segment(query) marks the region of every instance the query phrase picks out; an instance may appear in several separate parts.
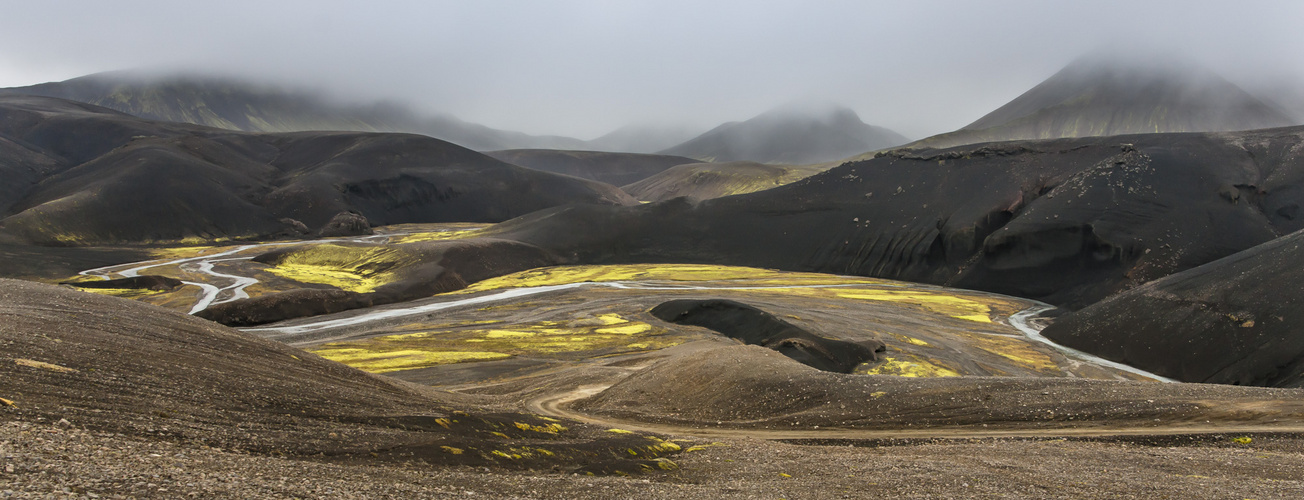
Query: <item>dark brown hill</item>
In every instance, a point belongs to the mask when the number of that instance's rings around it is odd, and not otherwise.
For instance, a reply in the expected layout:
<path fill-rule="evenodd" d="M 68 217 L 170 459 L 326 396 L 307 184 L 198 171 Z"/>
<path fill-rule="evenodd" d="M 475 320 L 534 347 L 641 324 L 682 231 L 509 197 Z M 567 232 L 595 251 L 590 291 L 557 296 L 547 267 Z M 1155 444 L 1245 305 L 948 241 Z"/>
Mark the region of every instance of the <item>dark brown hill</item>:
<path fill-rule="evenodd" d="M 1283 110 L 1260 100 L 1211 71 L 1178 61 L 1134 61 L 1098 54 L 1080 58 L 1024 94 L 959 130 L 917 141 L 916 146 L 941 147 L 997 141 L 1121 135 L 1147 133 L 1236 131 L 1295 125 Z"/>
<path fill-rule="evenodd" d="M 617 186 L 633 183 L 664 171 L 672 166 L 697 162 L 693 159 L 679 156 L 591 151 L 574 151 L 542 149 L 492 151 L 485 154 L 505 162 L 532 169 L 550 172 L 603 182 Z"/>
<path fill-rule="evenodd" d="M 487 150 L 534 147 L 559 148 L 581 148 L 585 142 L 577 139 L 554 136 L 533 136 L 522 133 L 495 129 L 442 114 L 422 116 L 394 104 L 346 105 L 336 104 L 312 92 L 279 88 L 231 79 L 190 75 L 153 76 L 128 72 L 110 72 L 24 87 L 0 89 L 0 94 L 44 96 L 89 103 L 147 119 L 200 125 L 237 131 L 270 133 L 314 131 L 405 132 L 433 136 L 474 150 Z"/>
<path fill-rule="evenodd" d="M 794 182 L 831 168 L 834 164 L 803 165 L 799 166 L 766 164 L 740 161 L 721 163 L 694 163 L 676 166 L 637 182 L 622 186 L 622 190 L 641 201 L 661 201 L 683 196 L 698 200 L 755 192 Z"/>
<path fill-rule="evenodd" d="M 1191 382 L 1288 387 L 1304 387 L 1304 264 L 1304 232 L 1297 232 L 1219 260 L 1137 287 L 1056 320 L 1042 333 L 1060 343 L 1179 380 Z"/>
<path fill-rule="evenodd" d="M 0 166 L 7 181 L 0 191 L 0 230 L 37 244 L 84 244 L 133 243 L 267 237 L 287 230 L 283 218 L 295 219 L 315 229 L 345 210 L 359 213 L 375 224 L 457 221 L 495 222 L 564 203 L 633 203 L 629 197 L 613 186 L 514 166 L 437 139 L 407 134 L 343 133 L 244 134 L 188 125 L 149 121 L 89 105 L 49 98 L 0 96 L 0 146 L 7 154 Z"/>
<path fill-rule="evenodd" d="M 788 105 L 765 113 L 745 121 L 725 123 L 691 140 L 662 151 L 662 154 L 685 156 L 706 162 L 752 161 L 764 163 L 807 164 L 834 161 L 867 152 L 904 144 L 908 139 L 888 129 L 865 124 L 854 111 L 840 106 L 822 105 L 811 107 L 800 105 Z"/>
<path fill-rule="evenodd" d="M 866 161 L 852 162 L 791 184 L 760 192 L 690 203 L 681 199 L 637 207 L 577 206 L 547 210 L 495 226 L 492 234 L 531 243 L 583 263 L 650 262 L 698 262 L 872 276 L 1000 292 L 1078 308 L 1122 290 L 1244 250 L 1304 227 L 1304 127 L 1229 134 L 1164 134 L 1005 143 L 939 150 L 895 150 Z"/>

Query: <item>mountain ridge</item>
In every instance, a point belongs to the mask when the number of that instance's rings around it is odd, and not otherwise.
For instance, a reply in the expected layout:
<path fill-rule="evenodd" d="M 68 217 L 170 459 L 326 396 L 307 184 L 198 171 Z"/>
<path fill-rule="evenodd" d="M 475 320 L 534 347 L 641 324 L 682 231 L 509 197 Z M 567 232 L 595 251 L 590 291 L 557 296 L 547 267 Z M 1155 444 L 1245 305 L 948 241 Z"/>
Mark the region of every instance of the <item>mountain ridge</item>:
<path fill-rule="evenodd" d="M 1000 141 L 1106 136 L 1147 133 L 1198 132 L 1225 132 L 1262 129 L 1294 125 L 1286 112 L 1261 100 L 1215 73 L 1197 65 L 1178 60 L 1165 60 L 1158 63 L 1147 63 L 1139 59 L 1115 58 L 1093 53 L 1078 59 L 1011 101 L 958 130 L 915 141 L 911 147 L 944 147 Z"/>
<path fill-rule="evenodd" d="M 684 156 L 708 162 L 752 161 L 762 163 L 809 164 L 834 161 L 870 151 L 904 144 L 908 139 L 888 129 L 865 124 L 855 112 L 842 106 L 823 104 L 817 106 L 789 104 L 766 112 L 744 121 L 724 123 L 690 140 L 659 152 L 661 154 Z"/>

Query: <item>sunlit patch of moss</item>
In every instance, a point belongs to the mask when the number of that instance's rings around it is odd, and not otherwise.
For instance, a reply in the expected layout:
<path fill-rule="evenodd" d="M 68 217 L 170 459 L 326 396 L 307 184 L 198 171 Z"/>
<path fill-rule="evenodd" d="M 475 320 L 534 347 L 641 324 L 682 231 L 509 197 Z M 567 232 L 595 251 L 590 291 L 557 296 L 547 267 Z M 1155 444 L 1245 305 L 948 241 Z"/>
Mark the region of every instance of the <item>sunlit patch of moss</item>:
<path fill-rule="evenodd" d="M 930 362 L 917 356 L 907 354 L 900 358 L 886 357 L 884 362 L 861 373 L 873 375 L 891 375 L 907 377 L 922 377 L 926 378 L 937 377 L 953 377 L 960 376 L 959 372 L 944 366 Z"/>
<path fill-rule="evenodd" d="M 461 448 L 459 448 L 448 446 L 441 446 L 440 448 L 449 453 L 455 455 L 459 455 L 463 454 L 465 450 Z"/>
<path fill-rule="evenodd" d="M 17 405 L 13 401 L 8 399 L 2 398 L 0 398 L 0 406 L 15 407 L 16 409 Z"/>
<path fill-rule="evenodd" d="M 524 431 L 529 431 L 550 434 L 557 434 L 567 430 L 567 428 L 557 423 L 552 423 L 545 425 L 533 425 L 522 422 L 513 422 L 514 426 Z"/>
<path fill-rule="evenodd" d="M 636 264 L 624 265 L 562 266 L 535 269 L 477 282 L 463 291 L 467 293 L 506 288 L 516 288 L 557 285 L 586 282 L 643 281 L 651 280 L 672 281 L 746 281 L 749 286 L 797 286 L 843 284 L 879 284 L 887 282 L 881 280 L 811 273 L 785 272 L 765 269 L 731 266 L 680 264 Z"/>
<path fill-rule="evenodd" d="M 401 278 L 395 270 L 420 260 L 417 256 L 389 246 L 351 246 L 332 244 L 318 244 L 289 253 L 276 265 L 265 270 L 280 277 L 300 282 L 330 285 L 343 290 L 361 293 L 368 293 L 383 285 L 396 281 Z"/>
<path fill-rule="evenodd" d="M 474 229 L 454 230 L 426 231 L 428 232 L 417 232 L 390 237 L 389 243 L 394 244 L 402 244 L 432 241 L 438 241 L 460 239 L 473 237 L 481 230 L 478 228 Z"/>
<path fill-rule="evenodd" d="M 523 457 L 519 454 L 513 454 L 498 450 L 492 450 L 491 454 L 502 458 L 519 460 Z"/>
<path fill-rule="evenodd" d="M 492 431 L 494 432 L 490 432 L 490 434 L 504 439 L 511 439 L 511 437 L 504 433 L 496 431 Z"/>
<path fill-rule="evenodd" d="M 631 323 L 627 325 L 602 328 L 594 330 L 595 333 L 604 334 L 611 334 L 630 335 L 647 332 L 652 329 L 650 324 L 638 322 L 640 323 Z"/>
<path fill-rule="evenodd" d="M 910 344 L 925 347 L 933 347 L 929 342 L 919 339 L 900 334 L 892 333 L 891 335 L 901 341 Z"/>
<path fill-rule="evenodd" d="M 914 290 L 871 290 L 857 289 L 855 290 L 839 290 L 835 292 L 838 297 L 850 299 L 905 303 L 919 306 L 927 310 L 960 319 L 972 321 L 990 323 L 990 306 L 977 301 L 951 294 Z"/>
<path fill-rule="evenodd" d="M 607 432 L 611 433 L 624 434 L 634 434 L 634 432 L 628 430 L 616 428 L 611 428 L 613 429 L 607 429 L 606 433 Z"/>
<path fill-rule="evenodd" d="M 310 351 L 327 359 L 333 360 L 372 373 L 381 373 L 422 368 L 444 364 L 500 359 L 510 357 L 510 354 L 480 351 L 439 351 L 410 349 L 382 350 L 372 350 L 353 347 L 350 343 L 324 344 Z"/>
<path fill-rule="evenodd" d="M 706 449 L 711 447 L 715 447 L 728 446 L 727 444 L 719 442 L 713 442 L 707 443 L 694 445 L 684 450 L 686 452 L 691 452 L 702 451 Z"/>
<path fill-rule="evenodd" d="M 677 444 L 669 441 L 664 441 L 650 435 L 648 438 L 655 442 L 651 445 L 644 447 L 647 451 L 658 454 L 663 453 L 669 453 L 681 451 L 682 448 Z"/>
<path fill-rule="evenodd" d="M 489 339 L 497 339 L 510 338 L 517 339 L 537 336 L 545 332 L 533 331 L 505 330 L 489 330 L 484 333 L 484 338 Z"/>
<path fill-rule="evenodd" d="M 77 289 L 84 292 L 136 300 L 168 292 L 165 290 L 156 290 L 137 288 L 84 288 L 78 287 Z"/>
<path fill-rule="evenodd" d="M 1040 372 L 1055 374 L 1062 373 L 1062 369 L 1050 355 L 1037 349 L 1034 344 L 1021 338 L 1014 338 L 986 335 L 966 335 L 966 344 L 987 352 L 998 355 L 1015 363 L 1025 368 Z"/>
<path fill-rule="evenodd" d="M 355 366 L 355 359 L 366 359 L 370 356 L 383 356 L 387 353 L 413 351 L 445 353 L 463 351 L 482 353 L 497 353 L 504 357 L 510 355 L 547 356 L 574 356 L 570 353 L 585 353 L 585 357 L 601 356 L 664 348 L 679 344 L 682 340 L 679 336 L 643 322 L 630 320 L 616 314 L 604 314 L 596 316 L 585 316 L 566 321 L 543 321 L 532 323 L 515 324 L 508 328 L 476 328 L 442 329 L 381 336 L 324 345 L 318 348 L 335 350 L 339 361 Z"/>
<path fill-rule="evenodd" d="M 232 249 L 231 247 L 217 247 L 210 245 L 200 245 L 198 246 L 188 246 L 157 248 L 150 251 L 151 256 L 161 260 L 172 260 L 190 258 L 213 254 Z"/>
<path fill-rule="evenodd" d="M 654 470 L 671 471 L 679 469 L 679 466 L 674 462 L 666 458 L 656 458 L 651 460 L 651 464 L 640 464 L 640 467 L 646 470 Z"/>

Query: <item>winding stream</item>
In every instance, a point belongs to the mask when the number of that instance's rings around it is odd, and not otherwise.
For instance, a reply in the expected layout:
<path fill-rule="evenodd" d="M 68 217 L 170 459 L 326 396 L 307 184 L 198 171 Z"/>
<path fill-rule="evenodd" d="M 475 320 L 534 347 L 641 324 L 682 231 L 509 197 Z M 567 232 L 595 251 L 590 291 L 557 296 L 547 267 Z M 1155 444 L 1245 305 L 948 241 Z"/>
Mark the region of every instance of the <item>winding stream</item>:
<path fill-rule="evenodd" d="M 407 233 L 394 233 L 344 239 L 323 239 L 319 240 L 269 243 L 243 245 L 230 250 L 208 255 L 170 260 L 152 260 L 133 263 L 112 265 L 82 271 L 77 274 L 109 280 L 114 273 L 122 278 L 137 277 L 141 271 L 152 268 L 175 265 L 185 271 L 196 272 L 216 278 L 219 282 L 230 281 L 229 285 L 221 287 L 208 283 L 191 281 L 181 281 L 185 284 L 200 287 L 201 296 L 187 313 L 193 315 L 211 306 L 250 297 L 244 289 L 259 282 L 256 278 L 221 273 L 214 271 L 215 263 L 221 262 L 252 259 L 252 257 L 242 257 L 224 258 L 254 249 L 315 243 L 344 242 L 382 244 L 391 236 L 398 236 Z M 134 266 L 126 269 L 114 271 L 124 266 Z M 221 296 L 229 291 L 226 297 Z"/>
<path fill-rule="evenodd" d="M 1070 358 L 1096 365 L 1115 369 L 1166 383 L 1175 383 L 1179 381 L 1158 375 L 1124 364 L 1105 359 L 1082 351 L 1058 344 L 1041 334 L 1041 329 L 1033 325 L 1029 320 L 1044 312 L 1055 308 L 1053 306 L 1039 303 L 1033 306 L 1012 315 L 1008 318 L 1009 324 L 1023 333 L 1030 340 L 1050 346 Z"/>

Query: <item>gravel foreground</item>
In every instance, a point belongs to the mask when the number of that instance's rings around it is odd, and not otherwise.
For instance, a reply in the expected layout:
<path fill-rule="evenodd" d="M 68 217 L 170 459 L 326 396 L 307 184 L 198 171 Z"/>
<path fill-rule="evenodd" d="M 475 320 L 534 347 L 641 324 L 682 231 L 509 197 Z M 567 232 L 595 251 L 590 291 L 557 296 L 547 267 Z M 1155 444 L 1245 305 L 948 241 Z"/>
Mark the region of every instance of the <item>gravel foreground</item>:
<path fill-rule="evenodd" d="M 1229 435 L 1193 440 L 1181 438 L 1158 444 L 1116 441 L 1030 440 L 964 440 L 888 446 L 809 446 L 757 440 L 728 440 L 680 454 L 678 471 L 629 477 L 600 477 L 407 464 L 353 464 L 252 455 L 181 443 L 143 439 L 80 429 L 71 423 L 5 422 L 0 427 L 0 498 L 673 498 L 870 498 L 887 496 L 915 498 L 1302 498 L 1304 489 L 1304 439 L 1294 436 L 1259 435 L 1244 445 Z"/>

